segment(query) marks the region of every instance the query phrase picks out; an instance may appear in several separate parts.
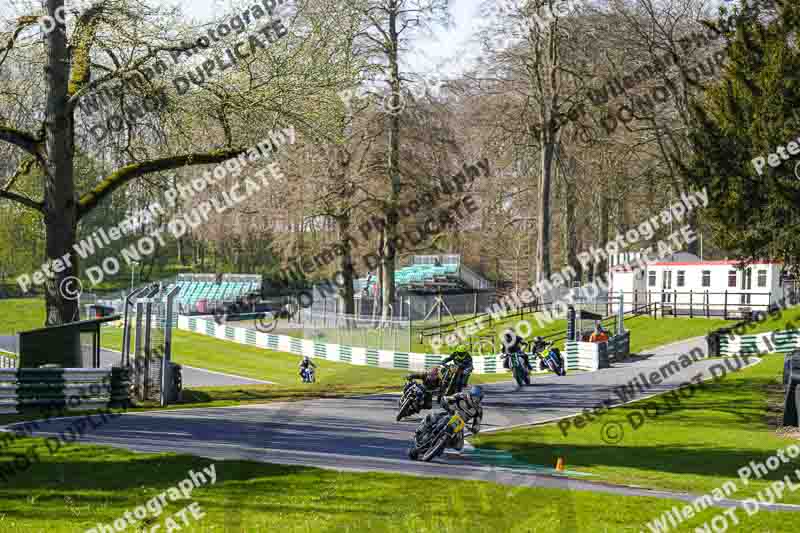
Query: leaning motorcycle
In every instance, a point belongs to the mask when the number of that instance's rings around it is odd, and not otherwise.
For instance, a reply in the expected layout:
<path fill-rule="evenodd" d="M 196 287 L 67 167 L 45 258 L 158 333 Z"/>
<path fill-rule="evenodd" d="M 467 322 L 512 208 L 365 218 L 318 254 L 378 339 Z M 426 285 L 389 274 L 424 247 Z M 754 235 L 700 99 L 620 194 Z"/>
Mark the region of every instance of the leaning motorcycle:
<path fill-rule="evenodd" d="M 558 348 L 554 346 L 552 342 L 549 342 L 538 355 L 540 359 L 540 369 L 547 369 L 559 376 L 564 376 L 566 373 L 562 356 Z"/>
<path fill-rule="evenodd" d="M 512 373 L 516 382 L 519 388 L 525 385 L 530 385 L 530 381 L 529 370 L 521 353 L 516 352 L 509 355 Z"/>
<path fill-rule="evenodd" d="M 424 404 L 425 387 L 414 380 L 409 380 L 405 386 L 399 402 L 399 411 L 395 420 L 399 421 L 403 418 L 420 412 Z"/>
<path fill-rule="evenodd" d="M 459 367 L 453 364 L 449 364 L 443 367 L 441 375 L 441 383 L 438 394 L 439 398 L 452 395 L 456 393 L 459 374 L 464 371 Z"/>
<path fill-rule="evenodd" d="M 417 431 L 414 438 L 413 444 L 408 453 L 410 459 L 428 462 L 434 459 L 443 453 L 449 442 L 463 432 L 466 424 L 462 417 L 458 413 L 450 415 L 438 417 L 431 426 L 422 428 L 422 431 Z M 421 424 L 425 425 L 425 420 Z"/>
<path fill-rule="evenodd" d="M 302 370 L 302 379 L 303 383 L 315 383 L 315 370 L 311 367 Z"/>

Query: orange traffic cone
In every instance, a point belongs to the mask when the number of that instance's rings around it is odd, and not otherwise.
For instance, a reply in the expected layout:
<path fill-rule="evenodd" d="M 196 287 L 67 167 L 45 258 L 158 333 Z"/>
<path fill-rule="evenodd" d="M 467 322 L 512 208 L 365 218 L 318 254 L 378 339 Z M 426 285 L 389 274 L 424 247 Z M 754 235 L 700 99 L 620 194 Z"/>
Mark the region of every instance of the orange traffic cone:
<path fill-rule="evenodd" d="M 556 469 L 558 471 L 564 471 L 565 469 L 565 462 L 563 457 L 559 457 L 557 458 Z"/>

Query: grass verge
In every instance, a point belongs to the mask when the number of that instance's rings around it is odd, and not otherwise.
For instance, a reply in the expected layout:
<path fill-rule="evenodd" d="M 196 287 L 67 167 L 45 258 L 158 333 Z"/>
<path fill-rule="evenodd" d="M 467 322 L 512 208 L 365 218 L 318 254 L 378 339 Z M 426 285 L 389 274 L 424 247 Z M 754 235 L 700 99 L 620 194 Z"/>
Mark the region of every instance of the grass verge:
<path fill-rule="evenodd" d="M 738 484 L 734 498 L 751 497 L 773 480 L 780 479 L 800 466 L 800 459 L 748 484 L 739 481 L 737 470 L 751 461 L 763 461 L 777 451 L 799 441 L 775 434 L 777 410 L 775 394 L 780 395 L 783 356 L 771 354 L 758 364 L 697 388 L 691 397 L 681 397 L 681 404 L 669 412 L 662 396 L 612 409 L 580 429 L 572 423 L 565 437 L 556 423 L 480 436 L 473 441 L 477 446 L 510 451 L 516 459 L 531 463 L 553 465 L 556 457 L 564 457 L 570 469 L 594 474 L 599 481 L 705 494 L 730 479 Z M 800 492 L 787 494 L 782 502 L 800 504 Z M 621 441 L 603 432 L 611 426 L 622 431 Z M 644 423 L 634 430 L 646 404 L 651 418 L 644 416 Z"/>
<path fill-rule="evenodd" d="M 376 473 L 351 473 L 241 461 L 220 461 L 173 454 L 140 454 L 107 447 L 68 444 L 53 455 L 42 455 L 42 460 L 8 484 L 0 480 L 0 497 L 3 501 L 0 526 L 4 533 L 74 533 L 114 522 L 186 479 L 190 470 L 197 472 L 214 464 L 215 482 L 208 481 L 191 492 L 190 499 L 173 501 L 168 495 L 161 513 L 155 517 L 156 504 L 131 531 L 151 530 L 158 523 L 165 532 L 170 518 L 188 532 L 272 532 L 301 533 L 334 532 L 422 533 L 501 532 L 635 532 L 643 529 L 645 523 L 679 502 L 670 500 L 540 488 L 512 487 L 481 481 L 459 481 Z M 796 531 L 795 514 L 762 512 L 752 518 L 741 516 L 742 524 L 736 531 Z M 187 513 L 188 527 L 174 514 L 194 501 L 205 516 L 196 520 Z M 686 525 L 699 525 L 715 516 L 721 509 L 705 510 Z"/>
<path fill-rule="evenodd" d="M 46 317 L 44 300 L 40 298 L 25 298 L 21 299 L 10 299 L 0 300 L 0 335 L 12 335 L 20 332 L 44 327 Z"/>

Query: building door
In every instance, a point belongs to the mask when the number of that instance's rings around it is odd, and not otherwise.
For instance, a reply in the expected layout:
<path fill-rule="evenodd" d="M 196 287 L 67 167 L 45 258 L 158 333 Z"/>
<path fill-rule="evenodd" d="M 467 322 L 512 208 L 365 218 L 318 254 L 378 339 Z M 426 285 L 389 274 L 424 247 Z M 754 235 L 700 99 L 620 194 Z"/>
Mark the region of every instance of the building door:
<path fill-rule="evenodd" d="M 669 292 L 672 287 L 672 274 L 671 270 L 663 270 L 662 289 L 662 302 L 666 303 L 670 303 L 672 294 Z"/>
<path fill-rule="evenodd" d="M 752 268 L 746 268 L 743 273 L 742 277 L 741 286 L 742 291 L 748 291 L 752 288 Z M 751 296 L 749 293 L 745 294 L 744 292 L 740 296 L 740 303 L 743 305 L 749 305 L 751 302 Z"/>

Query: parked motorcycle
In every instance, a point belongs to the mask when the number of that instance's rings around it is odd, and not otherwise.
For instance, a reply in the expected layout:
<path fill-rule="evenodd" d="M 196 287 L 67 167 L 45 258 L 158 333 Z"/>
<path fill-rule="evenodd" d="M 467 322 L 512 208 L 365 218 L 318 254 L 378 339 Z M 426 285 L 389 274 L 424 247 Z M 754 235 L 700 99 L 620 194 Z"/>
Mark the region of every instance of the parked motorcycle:
<path fill-rule="evenodd" d="M 428 462 L 434 459 L 443 453 L 449 442 L 460 433 L 464 431 L 465 426 L 465 422 L 458 413 L 446 416 L 441 416 L 429 427 L 423 427 L 415 433 L 413 444 L 408 453 L 410 459 Z M 425 425 L 424 420 L 421 424 Z"/>
<path fill-rule="evenodd" d="M 404 388 L 403 393 L 399 401 L 399 411 L 395 420 L 399 421 L 403 418 L 420 412 L 423 408 L 424 402 L 425 389 L 423 385 L 416 381 L 409 379 Z"/>
<path fill-rule="evenodd" d="M 315 383 L 315 371 L 313 367 L 309 367 L 302 370 L 302 379 L 303 383 Z"/>

